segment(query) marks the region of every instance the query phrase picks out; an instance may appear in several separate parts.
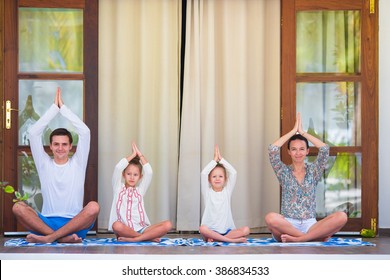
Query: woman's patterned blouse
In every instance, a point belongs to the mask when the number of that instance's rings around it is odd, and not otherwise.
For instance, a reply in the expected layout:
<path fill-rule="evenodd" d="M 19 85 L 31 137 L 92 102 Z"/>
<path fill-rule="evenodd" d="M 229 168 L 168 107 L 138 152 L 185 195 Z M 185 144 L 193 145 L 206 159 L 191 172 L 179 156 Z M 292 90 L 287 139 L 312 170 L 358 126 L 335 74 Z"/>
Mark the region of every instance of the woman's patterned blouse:
<path fill-rule="evenodd" d="M 302 220 L 305 220 L 311 218 L 316 218 L 316 187 L 322 176 L 326 166 L 329 155 L 329 146 L 327 145 L 319 148 L 319 152 L 316 160 L 312 163 L 305 163 L 306 173 L 301 185 L 293 174 L 293 165 L 286 165 L 281 161 L 280 154 L 280 147 L 271 144 L 268 149 L 270 162 L 282 188 L 282 197 L 281 214 L 285 217 Z"/>

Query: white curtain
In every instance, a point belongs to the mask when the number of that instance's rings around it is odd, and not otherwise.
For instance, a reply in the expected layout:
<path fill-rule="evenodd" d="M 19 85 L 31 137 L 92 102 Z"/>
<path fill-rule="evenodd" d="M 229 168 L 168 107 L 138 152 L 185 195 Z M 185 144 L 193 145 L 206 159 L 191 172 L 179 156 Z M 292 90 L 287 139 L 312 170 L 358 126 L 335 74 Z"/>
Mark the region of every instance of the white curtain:
<path fill-rule="evenodd" d="M 198 230 L 202 209 L 200 197 L 200 172 L 204 165 L 212 159 L 214 145 L 219 143 L 221 154 L 238 170 L 238 178 L 232 201 L 233 216 L 237 226 L 247 225 L 253 228 L 264 226 L 264 215 L 269 211 L 279 211 L 279 186 L 268 162 L 267 145 L 279 136 L 279 68 L 280 0 L 263 0 L 187 1 L 184 79 L 184 89 L 181 114 L 179 106 L 180 102 L 181 0 L 99 0 L 99 177 L 98 195 L 101 208 L 98 222 L 100 232 L 106 230 L 112 198 L 111 175 L 117 161 L 131 152 L 130 141 L 135 140 L 152 165 L 154 172 L 152 184 L 145 197 L 145 206 L 152 224 L 164 219 L 170 219 L 177 230 L 184 231 Z"/>
<path fill-rule="evenodd" d="M 267 144 L 264 137 L 265 97 L 265 74 L 269 66 L 265 57 L 267 48 L 265 23 L 266 19 L 266 1 L 231 1 L 195 0 L 187 2 L 183 105 L 181 122 L 177 225 L 177 230 L 198 230 L 203 209 L 200 192 L 200 171 L 213 157 L 214 145 L 218 143 L 222 155 L 237 169 L 238 177 L 232 200 L 232 210 L 236 226 L 260 227 L 264 225 L 263 219 L 265 214 L 264 207 L 261 202 L 264 200 L 266 187 L 263 183 L 264 165 L 267 156 Z M 274 208 L 279 208 L 275 203 Z"/>
<path fill-rule="evenodd" d="M 178 153 L 179 109 L 179 86 L 181 10 L 181 0 L 151 0 L 145 1 L 113 0 L 99 0 L 99 169 L 99 179 L 98 198 L 101 208 L 98 223 L 99 229 L 107 229 L 112 197 L 111 177 L 115 164 L 122 158 L 131 153 L 131 141 L 135 141 L 151 164 L 154 172 L 152 184 L 145 196 L 145 207 L 152 224 L 169 218 L 175 224 L 176 208 Z"/>

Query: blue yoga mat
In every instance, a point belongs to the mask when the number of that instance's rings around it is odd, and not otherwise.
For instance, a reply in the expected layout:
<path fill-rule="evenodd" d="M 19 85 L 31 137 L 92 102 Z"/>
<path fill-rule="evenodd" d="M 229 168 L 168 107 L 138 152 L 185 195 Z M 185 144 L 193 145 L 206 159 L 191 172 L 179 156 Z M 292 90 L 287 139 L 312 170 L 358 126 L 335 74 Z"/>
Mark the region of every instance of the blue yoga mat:
<path fill-rule="evenodd" d="M 206 242 L 202 239 L 194 238 L 161 238 L 161 242 L 150 242 L 146 241 L 142 242 L 120 242 L 115 238 L 86 238 L 80 243 L 60 243 L 56 242 L 43 244 L 37 243 L 29 243 L 23 238 L 16 238 L 5 241 L 4 246 L 9 247 L 39 247 L 48 246 L 52 247 L 85 246 L 188 246 L 192 247 L 197 246 L 220 246 L 237 247 L 276 246 L 280 247 L 283 246 L 287 247 L 290 246 L 323 247 L 335 247 L 358 246 L 375 246 L 374 243 L 364 241 L 360 238 L 332 238 L 325 242 L 311 242 L 289 243 L 285 243 L 277 242 L 271 238 L 248 238 L 246 243 L 237 243 L 215 242 Z"/>

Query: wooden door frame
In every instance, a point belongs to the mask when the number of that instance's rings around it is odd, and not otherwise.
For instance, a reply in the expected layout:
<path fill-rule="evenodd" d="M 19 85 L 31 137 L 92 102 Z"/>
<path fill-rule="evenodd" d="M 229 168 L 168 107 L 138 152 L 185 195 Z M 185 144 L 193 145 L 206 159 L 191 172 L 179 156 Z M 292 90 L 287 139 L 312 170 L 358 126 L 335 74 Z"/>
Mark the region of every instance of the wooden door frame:
<path fill-rule="evenodd" d="M 17 11 L 20 6 L 75 8 L 84 8 L 84 92 L 85 90 L 84 99 L 85 105 L 84 116 L 84 120 L 91 132 L 91 138 L 89 158 L 86 173 L 84 200 L 84 204 L 90 201 L 97 201 L 98 197 L 98 191 L 97 187 L 98 177 L 98 0 L 51 0 L 46 3 L 39 0 L 1 0 L 0 10 L 4 20 L 1 24 L 2 42 L 3 46 L 0 58 L 3 61 L 1 69 L 4 73 L 1 80 L 0 98 L 4 104 L 6 98 L 10 99 L 13 104 L 18 104 L 17 96 L 18 88 L 17 38 L 18 34 L 17 29 Z M 1 176 L 6 179 L 17 189 L 17 152 L 15 146 L 6 146 L 5 143 L 12 143 L 18 136 L 16 130 L 7 131 L 1 127 L 0 146 L 1 157 L 0 158 L 2 167 Z M 17 222 L 13 215 L 6 216 L 2 214 L 1 229 L 2 234 L 5 228 L 17 228 Z M 13 203 L 11 196 L 2 194 L 2 207 L 3 214 L 11 211 Z M 0 118 L 3 127 L 4 112 Z M 17 119 L 13 113 L 14 123 L 17 123 Z M 97 230 L 97 220 L 93 229 Z M 8 92 L 15 93 L 11 96 L 6 94 Z M 28 77 L 34 79 L 35 74 Z M 6 165 L 11 167 L 6 169 Z"/>
<path fill-rule="evenodd" d="M 4 114 L 5 107 L 4 96 L 4 54 L 1 50 L 0 55 L 0 92 L 1 108 L 2 108 L 0 116 L 0 123 L 1 121 L 0 130 L 0 162 L 1 166 L 0 171 L 0 181 L 5 180 L 4 173 L 4 167 L 5 163 L 4 158 Z M 0 215 L 1 219 L 0 224 L 0 233 L 4 232 L 3 231 L 3 216 L 4 195 L 3 191 L 0 191 L 0 205 L 1 203 L 0 211 Z M 5 20 L 1 20 L 0 25 L 0 46 L 2 51 L 4 49 L 4 21 Z M 0 13 L 2 19 L 4 18 L 4 1 L 0 1 Z"/>
<path fill-rule="evenodd" d="M 376 228 L 378 225 L 378 187 L 379 189 L 378 176 L 379 169 L 378 162 L 378 139 L 379 135 L 378 98 L 378 24 L 379 17 L 378 6 L 378 1 L 374 1 L 374 13 L 370 14 L 370 0 L 363 0 L 359 1 L 353 0 L 326 0 L 322 1 L 314 0 L 281 0 L 281 98 L 281 129 L 280 134 L 284 135 L 294 126 L 296 111 L 296 85 L 297 81 L 296 70 L 296 11 L 301 10 L 332 10 L 336 5 L 340 8 L 345 9 L 357 9 L 362 11 L 362 30 L 362 36 L 361 40 L 362 54 L 370 54 L 362 57 L 361 76 L 365 75 L 366 79 L 361 79 L 362 133 L 361 137 L 362 145 L 361 153 L 364 158 L 362 162 L 362 218 L 349 219 L 348 223 L 343 229 L 343 231 L 356 231 L 359 227 L 371 228 L 372 218 L 376 219 Z M 282 150 L 282 158 L 288 160 L 289 158 L 285 146 Z M 331 148 L 330 155 L 337 155 L 337 148 Z M 316 149 L 310 150 L 316 154 Z M 364 164 L 370 162 L 369 167 Z M 371 44 L 375 45 L 374 49 Z"/>

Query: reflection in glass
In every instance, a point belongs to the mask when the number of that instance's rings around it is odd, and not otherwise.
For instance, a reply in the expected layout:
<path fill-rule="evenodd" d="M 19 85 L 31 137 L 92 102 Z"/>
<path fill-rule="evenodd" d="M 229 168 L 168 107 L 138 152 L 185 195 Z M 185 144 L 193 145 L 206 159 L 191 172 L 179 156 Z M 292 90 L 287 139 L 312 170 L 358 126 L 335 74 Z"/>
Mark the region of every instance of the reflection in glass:
<path fill-rule="evenodd" d="M 64 103 L 77 115 L 83 120 L 83 110 L 84 106 L 83 91 L 83 81 L 79 80 L 52 80 L 48 81 L 42 80 L 20 80 L 19 83 L 19 139 L 18 141 L 19 145 L 29 145 L 27 131 L 30 125 L 36 122 L 49 108 L 54 102 L 57 87 L 61 87 L 62 96 Z M 74 141 L 74 145 L 77 145 L 78 137 L 72 124 L 66 119 L 59 114 L 49 123 L 49 124 L 43 136 L 43 141 L 44 145 L 49 145 L 49 136 L 51 131 L 59 127 L 67 128 L 72 133 Z"/>
<path fill-rule="evenodd" d="M 297 13 L 296 56 L 296 73 L 360 73 L 361 63 L 361 24 L 360 11 L 302 11 Z"/>
<path fill-rule="evenodd" d="M 338 211 L 343 211 L 347 213 L 350 218 L 361 218 L 361 153 L 354 154 L 340 153 L 335 156 L 329 157 L 328 164 L 323 177 L 317 187 L 317 217 L 321 218 L 327 216 L 332 213 Z M 317 157 L 311 156 L 307 160 L 312 161 Z"/>
<path fill-rule="evenodd" d="M 22 194 L 28 193 L 29 199 L 25 202 L 30 206 L 35 210 L 41 211 L 43 202 L 40 183 L 38 175 L 32 156 L 30 156 L 23 150 L 18 157 L 18 170 L 21 172 L 18 172 L 18 188 Z"/>
<path fill-rule="evenodd" d="M 361 146 L 361 110 L 361 93 L 360 83 L 346 82 L 336 82 L 334 83 L 297 83 L 296 96 L 296 110 L 301 113 L 303 126 L 305 130 L 318 137 L 331 146 Z"/>
<path fill-rule="evenodd" d="M 19 72 L 66 72 L 79 73 L 83 71 L 83 11 L 80 9 L 64 9 L 42 8 L 19 8 Z"/>
<path fill-rule="evenodd" d="M 32 156 L 27 153 L 26 151 L 22 151 L 18 157 L 18 188 L 23 196 L 27 192 L 30 198 L 25 202 L 35 210 L 40 212 L 42 209 L 43 201 L 43 197 L 41 191 L 41 187 L 39 178 L 37 170 Z M 73 153 L 70 153 L 70 157 L 73 156 Z"/>

